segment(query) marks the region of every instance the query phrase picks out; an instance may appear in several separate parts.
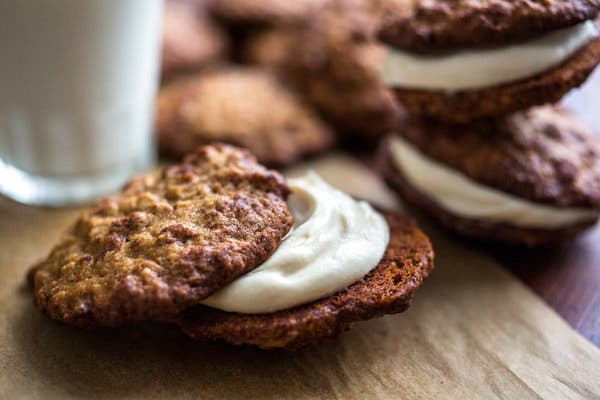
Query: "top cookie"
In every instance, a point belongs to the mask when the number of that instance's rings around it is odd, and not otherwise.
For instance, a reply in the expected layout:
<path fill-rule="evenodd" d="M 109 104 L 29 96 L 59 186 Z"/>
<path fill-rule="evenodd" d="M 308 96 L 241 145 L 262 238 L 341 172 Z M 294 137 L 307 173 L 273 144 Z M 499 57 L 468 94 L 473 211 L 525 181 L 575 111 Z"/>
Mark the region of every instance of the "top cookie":
<path fill-rule="evenodd" d="M 600 208 L 600 142 L 596 136 L 566 112 L 554 106 L 543 106 L 518 113 L 497 121 L 482 121 L 466 125 L 456 125 L 430 120 L 412 120 L 400 131 L 401 135 L 427 156 L 451 167 L 477 182 L 530 201 L 562 207 Z"/>
<path fill-rule="evenodd" d="M 88 211 L 83 213 L 52 250 L 47 259 L 37 266 L 33 277 L 35 303 L 52 318 L 79 327 L 94 325 L 111 326 L 148 319 L 169 319 L 176 313 L 196 303 L 241 275 L 253 269 L 270 257 L 291 227 L 293 220 L 285 202 L 288 188 L 282 176 L 263 167 L 246 151 L 225 145 L 199 147 L 181 163 L 131 180 L 118 195 L 99 201 Z"/>
<path fill-rule="evenodd" d="M 450 50 L 468 47 L 493 46 L 524 40 L 543 33 L 571 26 L 583 21 L 594 18 L 600 11 L 600 0 L 434 0 L 393 0 L 388 9 L 384 25 L 379 34 L 380 38 L 391 46 L 415 52 L 430 52 Z"/>

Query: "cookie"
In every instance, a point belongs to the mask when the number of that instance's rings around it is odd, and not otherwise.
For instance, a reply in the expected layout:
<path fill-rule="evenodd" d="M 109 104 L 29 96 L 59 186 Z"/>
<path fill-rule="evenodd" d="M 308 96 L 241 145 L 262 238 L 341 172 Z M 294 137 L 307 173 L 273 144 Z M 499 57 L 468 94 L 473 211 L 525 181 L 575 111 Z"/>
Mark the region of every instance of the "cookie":
<path fill-rule="evenodd" d="M 180 155 L 192 151 L 196 146 L 216 141 L 220 141 L 246 147 L 263 163 L 273 166 L 289 165 L 303 158 L 327 150 L 333 143 L 333 134 L 323 122 L 308 108 L 297 99 L 294 93 L 281 86 L 271 74 L 257 69 L 239 67 L 212 71 L 199 74 L 163 87 L 158 96 L 156 123 L 160 150 L 165 154 Z"/>
<path fill-rule="evenodd" d="M 283 177 L 276 172 L 263 168 L 248 151 L 220 144 L 198 148 L 181 163 L 133 179 L 115 196 L 98 201 L 90 210 L 83 213 L 54 247 L 47 258 L 37 265 L 33 274 L 34 300 L 38 307 L 52 319 L 77 327 L 100 326 L 115 326 L 143 320 L 167 320 L 188 307 L 197 303 L 241 275 L 249 272 L 270 257 L 292 226 L 293 218 L 285 202 L 289 190 Z"/>
<path fill-rule="evenodd" d="M 205 15 L 198 2 L 172 0 L 165 3 L 163 19 L 163 34 L 161 68 L 163 79 L 167 79 L 176 74 L 201 68 L 220 61 L 224 58 L 227 52 L 228 42 L 226 34 Z"/>
<path fill-rule="evenodd" d="M 269 0 L 214 0 L 209 4 L 210 13 L 216 18 L 226 24 L 236 26 L 243 26 L 278 25 L 293 24 L 302 20 L 312 8 L 317 7 L 324 3 L 327 0 L 301 0 L 291 1 Z"/>
<path fill-rule="evenodd" d="M 311 15 L 298 38 L 287 63 L 288 73 L 298 86 L 308 102 L 320 111 L 337 129 L 348 137 L 372 141 L 394 130 L 399 126 L 405 115 L 404 110 L 395 97 L 379 78 L 378 70 L 386 55 L 386 49 L 374 41 L 374 35 L 377 29 L 381 10 L 381 1 L 352 0 L 334 0 Z"/>
<path fill-rule="evenodd" d="M 595 223 L 600 213 L 600 143 L 597 137 L 565 112 L 553 106 L 544 106 L 516 114 L 498 121 L 482 121 L 469 125 L 453 125 L 431 120 L 411 120 L 401 132 L 402 147 L 394 149 L 394 138 L 389 138 L 383 146 L 384 169 L 387 180 L 408 204 L 422 211 L 444 226 L 460 234 L 477 239 L 533 246 L 566 241 Z M 418 165 L 419 179 L 415 180 L 414 170 Z"/>
<path fill-rule="evenodd" d="M 411 0 L 391 2 L 385 5 L 378 36 L 389 48 L 389 54 L 380 71 L 381 76 L 410 114 L 419 117 L 430 117 L 458 123 L 466 123 L 483 118 L 498 118 L 523 109 L 538 105 L 557 102 L 567 91 L 582 84 L 600 60 L 600 0 L 563 1 L 545 0 L 510 1 L 502 0 L 445 0 L 439 1 Z"/>
<path fill-rule="evenodd" d="M 245 344 L 257 346 L 264 349 L 283 348 L 291 350 L 308 346 L 327 338 L 334 338 L 351 327 L 353 323 L 404 311 L 409 307 L 413 293 L 421 284 L 433 268 L 433 252 L 429 240 L 415 225 L 412 220 L 387 212 L 383 212 L 390 228 L 390 243 L 381 261 L 363 280 L 332 296 L 290 309 L 267 314 L 246 314 L 230 313 L 202 306 L 190 309 L 183 314 L 180 324 L 184 332 L 196 339 L 209 340 L 221 340 L 238 345 Z"/>
<path fill-rule="evenodd" d="M 288 63 L 290 58 L 294 55 L 295 51 L 291 51 L 295 48 L 301 30 L 294 26 L 289 26 L 285 25 L 256 31 L 248 34 L 244 41 L 240 52 L 242 61 L 249 64 L 254 64 L 262 67 L 271 69 L 277 73 Z"/>
<path fill-rule="evenodd" d="M 441 0 L 435 1 L 423 0 L 399 0 L 391 2 L 378 37 L 393 47 L 421 53 L 443 52 L 455 49 L 495 46 L 521 41 L 539 35 L 575 25 L 580 22 L 595 18 L 600 11 L 600 0 L 575 0 L 571 1 L 553 0 Z"/>
<path fill-rule="evenodd" d="M 500 117 L 536 105 L 546 103 L 554 103 L 561 99 L 563 95 L 573 88 L 579 86 L 584 82 L 600 61 L 600 36 L 590 42 L 565 62 L 557 67 L 526 79 L 514 82 L 482 89 L 459 91 L 440 91 L 398 88 L 393 89 L 397 98 L 411 115 L 435 118 L 451 122 L 466 123 L 477 119 L 491 117 Z"/>

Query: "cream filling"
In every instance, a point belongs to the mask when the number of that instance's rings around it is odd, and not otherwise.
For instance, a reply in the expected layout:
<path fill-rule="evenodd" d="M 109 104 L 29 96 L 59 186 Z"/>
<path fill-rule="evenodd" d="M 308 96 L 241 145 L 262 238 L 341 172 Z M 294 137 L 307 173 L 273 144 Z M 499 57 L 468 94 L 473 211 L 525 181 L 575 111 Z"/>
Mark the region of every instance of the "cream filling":
<path fill-rule="evenodd" d="M 598 31 L 593 21 L 586 21 L 569 28 L 558 30 L 532 40 L 499 48 L 461 51 L 447 55 L 429 56 L 395 50 L 390 51 L 380 71 L 380 75 L 385 84 L 392 87 L 433 90 L 447 90 L 452 91 L 484 88 L 511 82 L 533 76 L 561 64 L 592 39 L 598 35 Z"/>
<path fill-rule="evenodd" d="M 597 218 L 600 211 L 592 209 L 574 208 L 561 208 L 538 204 L 513 196 L 480 184 L 457 172 L 425 156 L 413 146 L 403 139 L 396 137 L 391 141 L 391 154 L 393 162 L 409 184 L 434 201 L 441 207 L 450 213 L 466 218 L 489 221 L 527 228 L 549 229 L 565 227 L 585 221 L 590 221 Z"/>
<path fill-rule="evenodd" d="M 316 173 L 310 173 L 303 177 L 288 180 L 292 193 L 287 204 L 295 219 L 294 226 L 275 252 L 266 262 L 204 300 L 202 304 L 226 311 L 250 314 L 275 312 L 311 302 L 335 293 L 362 279 L 379 263 L 389 243 L 389 228 L 385 219 L 366 202 L 358 201 L 326 184 Z"/>

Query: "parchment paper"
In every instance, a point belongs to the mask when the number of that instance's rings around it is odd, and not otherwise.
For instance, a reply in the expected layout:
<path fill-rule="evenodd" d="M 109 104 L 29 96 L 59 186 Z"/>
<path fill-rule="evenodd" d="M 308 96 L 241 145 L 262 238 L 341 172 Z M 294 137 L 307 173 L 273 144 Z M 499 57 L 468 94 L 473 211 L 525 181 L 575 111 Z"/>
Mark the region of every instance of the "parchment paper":
<path fill-rule="evenodd" d="M 190 341 L 171 326 L 153 324 L 116 330 L 80 331 L 70 329 L 50 321 L 36 310 L 23 283 L 27 267 L 46 252 L 53 241 L 76 214 L 76 210 L 63 211 L 34 209 L 7 203 L 0 208 L 0 399 L 34 398 L 47 399 L 83 398 L 206 399 L 236 398 L 253 399 L 319 398 L 361 399 L 456 398 L 476 399 L 600 398 L 600 351 L 576 333 L 528 289 L 484 255 L 430 226 L 420 223 L 433 241 L 437 255 L 437 267 L 428 281 L 416 294 L 411 309 L 405 313 L 362 323 L 336 341 L 329 341 L 310 349 L 294 353 L 278 351 L 266 352 L 256 349 Z M 368 198 L 385 206 L 397 207 L 395 198 L 358 163 L 341 155 L 311 165 L 329 181 L 358 196 Z"/>

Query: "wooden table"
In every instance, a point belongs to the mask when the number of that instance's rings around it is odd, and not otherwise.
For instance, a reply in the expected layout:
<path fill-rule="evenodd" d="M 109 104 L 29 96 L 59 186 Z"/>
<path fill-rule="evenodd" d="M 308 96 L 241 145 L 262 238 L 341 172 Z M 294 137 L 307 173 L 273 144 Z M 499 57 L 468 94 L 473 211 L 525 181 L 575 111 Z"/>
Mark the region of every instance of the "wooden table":
<path fill-rule="evenodd" d="M 600 348 L 600 226 L 571 245 L 563 248 L 548 249 L 529 251 L 511 249 L 491 248 L 491 252 L 499 262 L 508 268 L 526 284 L 538 294 L 573 327 Z"/>
<path fill-rule="evenodd" d="M 570 246 L 562 248 L 528 251 L 493 249 L 492 252 L 497 259 L 537 293 L 581 334 L 600 347 L 600 225 L 594 230 Z M 564 99 L 565 106 L 569 108 L 600 135 L 600 67 L 580 90 L 576 90 Z"/>

